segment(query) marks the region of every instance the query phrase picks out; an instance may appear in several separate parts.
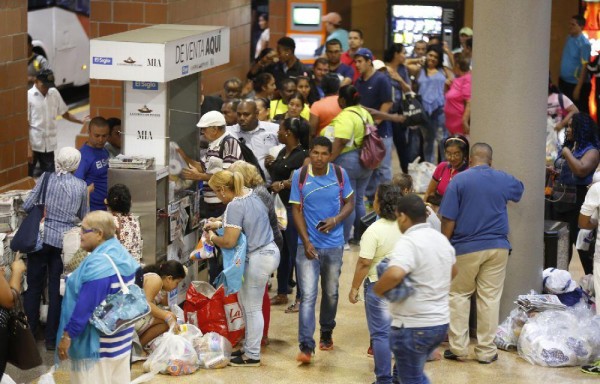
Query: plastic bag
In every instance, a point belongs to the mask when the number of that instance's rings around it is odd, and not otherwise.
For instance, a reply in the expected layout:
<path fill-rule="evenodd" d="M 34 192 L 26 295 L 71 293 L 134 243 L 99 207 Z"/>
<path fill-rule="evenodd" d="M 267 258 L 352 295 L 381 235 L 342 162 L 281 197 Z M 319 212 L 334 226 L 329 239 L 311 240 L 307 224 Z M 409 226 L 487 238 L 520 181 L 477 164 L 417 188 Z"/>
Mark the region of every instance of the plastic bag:
<path fill-rule="evenodd" d="M 2 380 L 0 380 L 0 384 L 16 384 L 16 382 L 6 373 L 4 373 L 2 377 Z M 54 384 L 54 380 L 50 383 Z M 48 382 L 47 384 L 49 384 Z M 41 383 L 41 380 L 40 381 Z"/>
<path fill-rule="evenodd" d="M 563 311 L 546 311 L 531 319 L 524 326 L 518 341 L 518 350 L 520 357 L 534 365 L 553 367 L 576 366 L 593 362 L 600 349 L 600 338 L 596 335 L 600 334 L 600 322 L 593 319 L 593 312 L 585 306 L 579 306 Z"/>
<path fill-rule="evenodd" d="M 39 378 L 38 384 L 55 384 L 55 381 L 53 376 L 55 371 L 55 366 L 52 366 L 50 370 Z M 3 384 L 4 384 L 4 377 L 2 383 Z"/>
<path fill-rule="evenodd" d="M 174 334 L 171 330 L 164 334 L 160 343 L 143 364 L 143 368 L 145 372 L 168 374 L 174 376 L 186 375 L 194 373 L 199 368 L 199 363 L 197 354 L 191 342 L 183 336 Z"/>
<path fill-rule="evenodd" d="M 421 157 L 417 157 L 413 162 L 408 165 L 408 174 L 412 177 L 413 181 L 413 187 L 415 193 L 425 193 L 430 182 L 436 167 L 434 164 L 427 162 L 423 162 L 419 163 Z"/>
<path fill-rule="evenodd" d="M 192 346 L 196 340 L 202 338 L 203 334 L 200 329 L 195 326 L 191 324 L 182 324 L 179 326 L 180 332 L 179 330 L 179 335 L 183 337 L 192 343 Z"/>
<path fill-rule="evenodd" d="M 281 231 L 286 230 L 288 223 L 287 211 L 285 206 L 280 197 L 279 194 L 275 194 L 274 197 L 274 207 L 277 218 L 278 224 Z"/>
<path fill-rule="evenodd" d="M 215 332 L 227 338 L 233 346 L 244 336 L 245 325 L 241 309 L 238 302 L 236 293 L 225 297 L 223 285 L 216 289 L 206 282 L 200 281 L 193 281 L 190 285 L 186 294 L 186 300 L 183 307 L 187 322 L 196 326 L 205 334 L 211 332 Z"/>
<path fill-rule="evenodd" d="M 201 367 L 208 369 L 212 369 L 223 368 L 227 366 L 231 358 L 232 346 L 230 342 L 224 337 L 214 332 L 210 332 L 199 338 L 194 343 L 194 347 L 198 355 Z"/>
<path fill-rule="evenodd" d="M 520 335 L 522 327 L 526 321 L 527 317 L 523 312 L 517 308 L 512 310 L 508 317 L 498 326 L 494 342 L 498 348 L 507 351 L 516 350 L 518 340 L 518 336 L 514 334 L 516 329 Z M 516 321 L 520 323 L 520 326 L 515 326 Z M 522 321 L 524 314 L 525 316 L 525 322 Z"/>

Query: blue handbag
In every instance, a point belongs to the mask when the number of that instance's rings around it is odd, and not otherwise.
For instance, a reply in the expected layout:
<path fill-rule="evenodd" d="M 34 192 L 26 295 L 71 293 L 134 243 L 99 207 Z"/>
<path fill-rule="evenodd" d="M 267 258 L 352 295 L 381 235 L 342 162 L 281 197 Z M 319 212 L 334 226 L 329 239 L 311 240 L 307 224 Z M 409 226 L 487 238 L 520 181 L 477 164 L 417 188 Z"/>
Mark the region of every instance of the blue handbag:
<path fill-rule="evenodd" d="M 408 275 L 402 280 L 402 282 L 393 288 L 384 293 L 384 298 L 391 302 L 401 302 L 414 293 L 414 288 L 410 279 Z M 384 258 L 377 266 L 377 273 L 380 279 L 384 272 L 388 269 L 389 265 L 389 258 Z"/>
<path fill-rule="evenodd" d="M 41 191 L 37 201 L 23 221 L 17 230 L 10 244 L 10 247 L 13 252 L 30 253 L 35 251 L 39 233 L 40 233 L 40 224 L 45 216 L 45 202 L 48 180 L 50 176 L 50 173 L 45 173 L 40 177 L 42 178 Z"/>
<path fill-rule="evenodd" d="M 221 248 L 223 256 L 223 266 L 224 270 L 217 276 L 214 283 L 217 288 L 221 283 L 224 287 L 226 296 L 237 292 L 240 290 L 242 284 L 246 258 L 247 240 L 245 234 L 241 233 L 234 248 L 229 249 Z M 221 236 L 225 233 L 221 227 L 216 233 Z"/>
<path fill-rule="evenodd" d="M 118 269 L 111 258 L 107 254 L 103 255 L 108 259 L 115 271 L 122 289 L 114 294 L 108 295 L 106 299 L 96 307 L 89 322 L 102 334 L 109 336 L 115 334 L 132 325 L 138 320 L 150 313 L 150 308 L 144 292 L 140 287 L 134 284 L 129 286 L 125 284 Z"/>

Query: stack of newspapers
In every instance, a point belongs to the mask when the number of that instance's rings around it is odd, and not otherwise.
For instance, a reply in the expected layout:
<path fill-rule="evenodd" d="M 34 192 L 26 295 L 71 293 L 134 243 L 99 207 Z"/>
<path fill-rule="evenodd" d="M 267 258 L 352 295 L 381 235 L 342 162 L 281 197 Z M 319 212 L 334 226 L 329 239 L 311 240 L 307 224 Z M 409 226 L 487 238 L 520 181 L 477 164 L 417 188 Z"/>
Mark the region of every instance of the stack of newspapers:
<path fill-rule="evenodd" d="M 563 310 L 567 307 L 563 304 L 562 304 L 556 295 L 548 294 L 531 294 L 527 295 L 519 295 L 517 300 L 515 303 L 524 311 L 528 313 L 531 312 L 541 312 L 547 310 Z"/>
<path fill-rule="evenodd" d="M 132 156 L 118 155 L 118 156 L 109 160 L 109 168 L 128 169 L 148 169 L 153 165 L 154 161 L 154 157 L 138 156 Z"/>

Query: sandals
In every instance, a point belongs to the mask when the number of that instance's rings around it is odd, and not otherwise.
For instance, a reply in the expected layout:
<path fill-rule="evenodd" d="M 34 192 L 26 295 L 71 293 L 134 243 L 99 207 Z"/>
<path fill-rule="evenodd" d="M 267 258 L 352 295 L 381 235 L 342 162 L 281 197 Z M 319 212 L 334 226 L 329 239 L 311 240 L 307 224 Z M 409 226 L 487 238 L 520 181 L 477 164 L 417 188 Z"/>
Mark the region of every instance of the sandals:
<path fill-rule="evenodd" d="M 285 311 L 285 313 L 295 313 L 299 312 L 300 306 L 300 301 L 296 301 L 288 307 Z"/>

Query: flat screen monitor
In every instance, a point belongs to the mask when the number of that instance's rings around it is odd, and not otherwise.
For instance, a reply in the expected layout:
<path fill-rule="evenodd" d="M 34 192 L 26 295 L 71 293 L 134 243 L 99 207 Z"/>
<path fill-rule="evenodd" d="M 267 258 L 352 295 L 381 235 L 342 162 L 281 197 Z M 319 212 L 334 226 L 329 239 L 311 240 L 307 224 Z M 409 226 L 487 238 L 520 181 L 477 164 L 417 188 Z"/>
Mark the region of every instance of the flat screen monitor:
<path fill-rule="evenodd" d="M 319 35 L 290 35 L 294 40 L 296 44 L 295 54 L 300 60 L 314 58 L 315 56 L 315 50 L 321 46 L 322 42 L 322 37 Z"/>
<path fill-rule="evenodd" d="M 321 4 L 312 4 L 292 3 L 292 28 L 295 30 L 308 32 L 309 31 L 317 31 L 322 28 L 321 24 L 322 8 Z"/>

